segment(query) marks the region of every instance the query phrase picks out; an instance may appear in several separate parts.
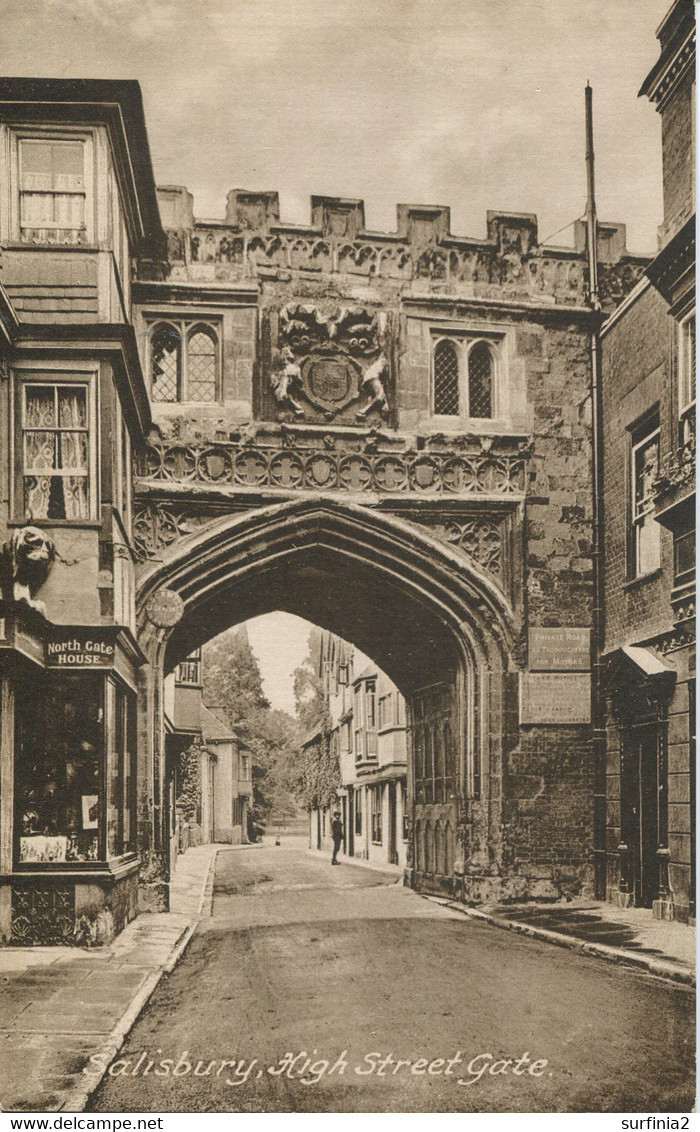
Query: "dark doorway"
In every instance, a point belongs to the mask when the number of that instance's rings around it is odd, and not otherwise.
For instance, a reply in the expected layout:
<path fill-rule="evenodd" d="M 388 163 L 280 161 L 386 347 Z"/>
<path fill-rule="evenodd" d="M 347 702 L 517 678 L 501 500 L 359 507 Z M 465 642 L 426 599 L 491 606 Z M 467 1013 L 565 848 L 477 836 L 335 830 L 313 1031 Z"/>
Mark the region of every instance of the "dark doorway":
<path fill-rule="evenodd" d="M 348 786 L 347 807 L 344 824 L 348 856 L 354 856 L 354 835 L 355 813 L 355 794 L 353 786 Z"/>
<path fill-rule="evenodd" d="M 652 721 L 629 730 L 625 747 L 624 790 L 623 797 L 625 836 L 629 848 L 630 890 L 633 894 L 635 906 L 650 907 L 659 894 L 659 874 L 657 852 L 659 844 L 659 754 L 660 732 L 658 722 Z"/>
<path fill-rule="evenodd" d="M 396 786 L 395 782 L 389 782 L 388 789 L 389 823 L 388 836 L 388 859 L 390 864 L 398 864 L 397 841 L 397 817 L 396 813 L 397 797 Z"/>

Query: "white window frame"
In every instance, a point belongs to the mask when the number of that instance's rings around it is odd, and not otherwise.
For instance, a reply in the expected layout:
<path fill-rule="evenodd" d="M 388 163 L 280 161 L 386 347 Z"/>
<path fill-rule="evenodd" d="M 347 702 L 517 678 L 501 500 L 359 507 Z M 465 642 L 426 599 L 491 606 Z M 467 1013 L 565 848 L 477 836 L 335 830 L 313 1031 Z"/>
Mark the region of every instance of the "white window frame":
<path fill-rule="evenodd" d="M 693 342 L 695 335 L 695 323 L 696 313 L 694 307 L 678 324 L 678 382 L 679 404 L 679 417 L 683 417 L 688 410 L 695 406 L 696 396 L 689 396 L 695 359 L 691 355 Z"/>
<path fill-rule="evenodd" d="M 196 687 L 202 688 L 202 650 L 199 648 L 194 650 L 182 661 L 178 664 L 175 673 L 175 686 Z"/>
<path fill-rule="evenodd" d="M 156 316 L 149 314 L 146 322 L 147 330 L 146 336 L 147 348 L 146 371 L 148 375 L 149 395 L 153 404 L 160 406 L 178 404 L 214 405 L 222 403 L 222 320 L 205 314 L 195 317 L 170 313 Z M 175 401 L 157 401 L 153 396 L 152 350 L 151 345 L 154 332 L 162 325 L 170 326 L 180 337 L 180 369 L 177 393 Z M 188 397 L 188 388 L 189 340 L 199 329 L 207 332 L 214 338 L 215 350 L 215 395 L 212 401 L 198 401 Z"/>
<path fill-rule="evenodd" d="M 96 225 L 95 208 L 96 196 L 95 141 L 94 132 L 83 128 L 77 128 L 35 125 L 31 127 L 11 127 L 10 223 L 9 239 L 25 246 L 85 247 L 94 246 L 96 242 Z M 84 238 L 77 241 L 71 240 L 24 238 L 22 234 L 21 213 L 21 142 L 82 142 L 84 149 L 84 177 L 85 199 L 84 229 L 64 228 L 54 225 L 39 230 L 72 233 L 79 231 L 84 232 Z"/>
<path fill-rule="evenodd" d="M 383 807 L 383 792 L 382 783 L 369 786 L 370 794 L 370 840 L 373 845 L 383 845 L 384 822 Z"/>
<path fill-rule="evenodd" d="M 661 567 L 661 527 L 653 517 L 654 507 L 653 496 L 647 496 L 638 505 L 636 496 L 637 476 L 637 453 L 642 449 L 647 447 L 656 439 L 660 451 L 660 426 L 657 419 L 650 421 L 647 430 L 642 426 L 634 431 L 633 436 L 641 437 L 636 441 L 632 440 L 630 465 L 631 481 L 630 507 L 631 511 L 631 552 L 632 580 L 654 572 Z M 658 562 L 650 570 L 642 570 L 640 558 L 640 535 L 648 520 L 655 524 L 658 543 Z"/>
<path fill-rule="evenodd" d="M 503 422 L 505 415 L 505 399 L 503 391 L 503 363 L 505 339 L 461 331 L 453 331 L 440 330 L 432 332 L 430 344 L 430 415 L 436 421 L 446 423 L 458 421 L 470 421 L 478 428 L 486 422 Z M 454 415 L 440 414 L 435 411 L 435 354 L 438 344 L 448 340 L 456 348 L 458 364 L 458 413 Z M 469 358 L 474 348 L 481 343 L 489 349 L 493 366 L 492 413 L 490 417 L 473 417 L 469 411 Z"/>
<path fill-rule="evenodd" d="M 396 723 L 396 714 L 394 706 L 394 697 L 392 691 L 387 691 L 378 699 L 378 729 L 381 730 L 391 727 Z"/>
<path fill-rule="evenodd" d="M 679 424 L 678 435 L 679 447 L 689 453 L 694 448 L 695 438 L 695 420 L 696 390 L 690 387 L 695 384 L 695 370 L 696 366 L 695 347 L 696 334 L 695 329 L 696 312 L 694 307 L 680 321 L 678 325 L 678 415 Z"/>
<path fill-rule="evenodd" d="M 11 418 L 14 423 L 11 436 L 11 491 L 13 522 L 17 523 L 31 521 L 32 525 L 43 527 L 62 526 L 77 527 L 94 524 L 99 521 L 100 484 L 99 479 L 99 374 L 95 369 L 85 370 L 55 368 L 44 370 L 17 367 L 13 374 L 11 397 Z M 84 385 L 87 390 L 88 420 L 88 482 L 89 516 L 77 519 L 63 519 L 34 517 L 28 521 L 24 505 L 24 457 L 25 385 Z"/>

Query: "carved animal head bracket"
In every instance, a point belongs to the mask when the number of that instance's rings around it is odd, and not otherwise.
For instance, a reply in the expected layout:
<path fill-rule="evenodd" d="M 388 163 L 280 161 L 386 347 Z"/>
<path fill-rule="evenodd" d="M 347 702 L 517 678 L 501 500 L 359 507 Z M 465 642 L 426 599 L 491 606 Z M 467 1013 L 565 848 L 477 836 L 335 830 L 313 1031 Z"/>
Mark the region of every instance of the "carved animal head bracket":
<path fill-rule="evenodd" d="M 35 527 L 28 526 L 13 531 L 9 542 L 4 549 L 6 562 L 10 570 L 13 601 L 25 604 L 45 615 L 46 610 L 44 602 L 35 600 L 35 595 L 47 579 L 56 555 L 54 543 L 45 532 Z"/>

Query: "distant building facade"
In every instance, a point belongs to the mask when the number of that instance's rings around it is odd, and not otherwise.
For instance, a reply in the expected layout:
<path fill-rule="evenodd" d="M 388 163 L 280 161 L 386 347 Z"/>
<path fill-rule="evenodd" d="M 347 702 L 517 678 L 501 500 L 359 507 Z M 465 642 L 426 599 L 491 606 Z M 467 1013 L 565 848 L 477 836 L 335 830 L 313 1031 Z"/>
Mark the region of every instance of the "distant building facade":
<path fill-rule="evenodd" d="M 356 652 L 352 645 L 324 630 L 321 639 L 319 670 L 330 723 L 330 733 L 325 739 L 329 761 L 338 767 L 339 784 L 333 798 L 310 811 L 310 844 L 315 849 L 332 850 L 331 826 L 334 810 L 340 810 L 344 829 L 344 839 L 341 856 L 405 868 L 407 863 L 408 828 L 406 704 L 398 689 L 376 665 L 370 663 L 356 673 Z M 320 744 L 322 736 L 315 732 L 306 743 Z"/>
<path fill-rule="evenodd" d="M 691 0 L 675 0 L 659 28 L 660 56 L 639 93 L 649 98 L 662 117 L 664 217 L 659 234 L 659 249 L 640 282 L 601 327 L 603 392 L 605 555 L 605 600 L 604 681 L 607 706 L 607 895 L 613 902 L 652 907 L 658 917 L 694 920 L 696 905 L 695 780 L 695 380 L 696 358 L 695 305 L 695 157 L 693 123 L 695 80 L 695 21 Z"/>
<path fill-rule="evenodd" d="M 165 682 L 168 769 L 171 867 L 175 866 L 177 853 L 193 845 L 215 842 L 237 844 L 248 842 L 248 819 L 253 795 L 251 751 L 232 729 L 223 709 L 206 705 L 204 700 L 201 650 L 196 650 L 169 675 Z"/>

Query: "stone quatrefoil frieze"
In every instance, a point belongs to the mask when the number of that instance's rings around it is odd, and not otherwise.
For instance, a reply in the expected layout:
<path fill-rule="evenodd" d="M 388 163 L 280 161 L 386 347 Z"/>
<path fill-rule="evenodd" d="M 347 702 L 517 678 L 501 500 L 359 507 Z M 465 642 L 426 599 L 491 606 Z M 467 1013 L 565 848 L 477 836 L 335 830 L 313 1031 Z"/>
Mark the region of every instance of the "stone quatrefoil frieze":
<path fill-rule="evenodd" d="M 518 454 L 410 452 L 344 452 L 332 450 L 239 445 L 223 442 L 187 444 L 175 441 L 151 443 L 136 459 L 135 474 L 138 484 L 194 484 L 231 489 L 262 488 L 291 491 L 442 495 L 521 496 L 525 489 L 525 459 Z"/>

